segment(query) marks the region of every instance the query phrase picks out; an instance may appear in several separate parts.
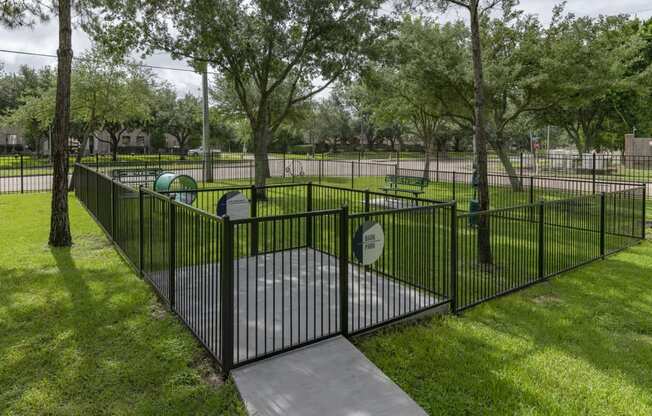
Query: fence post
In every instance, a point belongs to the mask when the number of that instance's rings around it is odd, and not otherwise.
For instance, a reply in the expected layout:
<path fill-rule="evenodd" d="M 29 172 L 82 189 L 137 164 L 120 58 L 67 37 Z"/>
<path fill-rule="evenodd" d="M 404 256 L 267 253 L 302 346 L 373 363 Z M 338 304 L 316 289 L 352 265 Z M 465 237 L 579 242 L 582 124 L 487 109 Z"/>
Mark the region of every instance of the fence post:
<path fill-rule="evenodd" d="M 354 188 L 354 182 L 355 166 L 355 162 L 351 161 L 351 188 Z"/>
<path fill-rule="evenodd" d="M 349 332 L 348 323 L 348 293 L 349 295 L 348 285 L 348 207 L 343 204 L 340 214 L 340 245 L 339 249 L 340 253 L 339 264 L 339 285 L 340 291 L 339 295 L 340 305 L 340 329 L 343 336 L 347 337 Z"/>
<path fill-rule="evenodd" d="M 321 184 L 323 172 L 323 161 L 324 163 L 323 157 L 323 153 L 322 156 L 320 160 L 319 161 L 319 179 L 318 179 L 320 184 Z"/>
<path fill-rule="evenodd" d="M 606 232 L 605 221 L 605 194 L 603 191 L 600 195 L 600 243 L 599 241 L 600 247 L 600 255 L 604 260 L 605 254 L 605 236 Z"/>
<path fill-rule="evenodd" d="M 20 179 L 21 177 L 20 186 L 20 190 L 21 194 L 24 193 L 24 165 L 23 154 L 21 154 L 20 157 Z"/>
<path fill-rule="evenodd" d="M 313 231 L 313 225 L 314 217 L 310 216 L 306 216 L 306 244 L 308 247 L 312 247 Z M 307 183 L 307 201 L 306 212 L 312 212 L 313 208 L 313 201 L 312 194 L 313 188 L 311 181 Z"/>
<path fill-rule="evenodd" d="M 456 173 L 454 170 L 452 173 L 453 182 L 452 180 L 453 185 L 452 194 L 453 192 L 452 199 L 455 200 L 456 200 Z"/>
<path fill-rule="evenodd" d="M 139 196 L 139 272 L 141 277 L 145 276 L 144 275 L 144 269 L 143 265 L 144 261 L 144 220 L 143 216 L 144 212 L 143 201 L 143 185 L 139 185 L 139 190 L 138 188 Z"/>
<path fill-rule="evenodd" d="M 595 194 L 596 192 L 596 153 L 593 153 L 592 156 L 592 193 Z"/>
<path fill-rule="evenodd" d="M 641 233 L 641 237 L 643 240 L 646 239 L 646 208 L 647 188 L 647 184 L 644 184 L 642 190 L 642 216 L 641 220 L 642 226 Z"/>
<path fill-rule="evenodd" d="M 97 153 L 95 153 L 95 162 L 96 170 L 99 171 L 99 157 Z"/>
<path fill-rule="evenodd" d="M 544 214 L 544 208 L 545 206 L 544 201 L 541 201 L 539 205 L 538 239 L 538 276 L 541 281 L 545 278 L 545 248 L 544 231 L 545 227 Z"/>
<path fill-rule="evenodd" d="M 451 207 L 450 240 L 451 249 L 450 252 L 450 294 L 449 294 L 451 303 L 450 304 L 451 312 L 456 313 L 458 308 L 457 301 L 457 255 L 458 257 L 457 248 L 457 206 L 457 202 L 453 199 Z"/>
<path fill-rule="evenodd" d="M 99 172 L 95 171 L 97 172 L 94 172 L 95 180 L 95 203 L 96 217 L 99 210 Z"/>
<path fill-rule="evenodd" d="M 115 186 L 115 181 L 111 179 L 111 237 L 114 241 L 115 239 L 115 230 L 116 216 L 115 214 L 116 210 L 115 205 L 116 207 L 116 200 L 115 195 L 116 197 Z"/>
<path fill-rule="evenodd" d="M 222 328 L 221 341 L 222 369 L 227 375 L 233 366 L 233 351 L 234 347 L 233 342 L 234 337 L 233 282 L 233 246 L 234 242 L 233 231 L 233 225 L 227 215 L 223 219 L 224 232 L 223 236 L 224 240 L 222 247 L 221 260 L 220 285 L 221 328 Z"/>
<path fill-rule="evenodd" d="M 534 177 L 532 176 L 530 176 L 530 180 L 529 199 L 529 203 L 532 204 L 534 203 Z"/>
<path fill-rule="evenodd" d="M 369 188 L 366 188 L 364 192 L 365 192 L 364 208 L 364 212 L 366 213 L 370 212 L 370 193 Z M 369 218 L 367 217 L 364 219 L 366 220 Z"/>
<path fill-rule="evenodd" d="M 250 254 L 255 257 L 258 253 L 258 221 L 255 220 L 251 222 L 251 237 Z M 258 187 L 255 185 L 251 185 L 251 218 L 257 218 L 257 202 L 258 198 L 257 191 Z"/>
<path fill-rule="evenodd" d="M 170 214 L 169 223 L 169 271 L 168 294 L 171 311 L 175 312 L 175 282 L 176 260 L 176 207 L 174 203 L 174 197 L 170 195 L 169 204 L 169 216 Z"/>
<path fill-rule="evenodd" d="M 361 176 L 361 154 L 363 153 L 359 152 L 358 157 L 358 176 Z"/>

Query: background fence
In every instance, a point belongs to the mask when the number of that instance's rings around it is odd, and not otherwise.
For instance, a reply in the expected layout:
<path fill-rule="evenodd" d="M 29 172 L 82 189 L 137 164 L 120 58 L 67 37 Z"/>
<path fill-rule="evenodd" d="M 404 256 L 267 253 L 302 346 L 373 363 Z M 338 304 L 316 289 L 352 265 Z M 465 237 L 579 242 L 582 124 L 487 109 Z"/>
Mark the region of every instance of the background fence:
<path fill-rule="evenodd" d="M 512 176 L 505 174 L 501 163 L 495 156 L 490 158 L 490 173 L 488 178 L 491 188 L 492 208 L 500 208 L 536 202 L 541 199 L 559 199 L 582 195 L 623 190 L 641 183 L 652 184 L 652 158 L 623 156 L 591 155 L 588 162 L 576 162 L 573 156 L 553 156 L 536 158 L 537 163 L 551 168 L 532 168 L 534 162 L 528 165 L 531 155 L 512 156 L 516 170 Z M 271 156 L 269 163 L 269 183 L 289 183 L 312 182 L 364 189 L 379 190 L 385 185 L 385 176 L 393 175 L 425 177 L 431 182 L 424 190 L 423 198 L 445 201 L 453 199 L 459 201 L 459 208 L 464 211 L 473 195 L 472 181 L 472 159 L 467 155 L 451 154 L 447 155 L 437 154 L 427 170 L 422 159 L 387 159 L 365 160 L 358 154 L 358 160 L 300 159 L 286 155 Z M 85 158 L 87 165 L 109 176 L 119 169 L 156 169 L 188 175 L 207 186 L 212 186 L 209 180 L 220 186 L 232 186 L 253 185 L 255 166 L 251 155 L 230 154 L 219 157 L 213 154 L 212 178 L 208 177 L 202 161 L 196 157 L 183 160 L 167 155 L 122 156 L 120 160 L 112 161 L 110 157 L 97 155 Z M 51 189 L 52 169 L 47 159 L 24 155 L 0 156 L 0 193 L 21 193 L 47 191 Z M 566 166 L 589 165 L 588 173 L 581 169 L 565 168 Z M 600 170 L 604 166 L 619 166 L 618 170 Z M 652 193 L 652 189 L 648 189 L 648 198 Z"/>

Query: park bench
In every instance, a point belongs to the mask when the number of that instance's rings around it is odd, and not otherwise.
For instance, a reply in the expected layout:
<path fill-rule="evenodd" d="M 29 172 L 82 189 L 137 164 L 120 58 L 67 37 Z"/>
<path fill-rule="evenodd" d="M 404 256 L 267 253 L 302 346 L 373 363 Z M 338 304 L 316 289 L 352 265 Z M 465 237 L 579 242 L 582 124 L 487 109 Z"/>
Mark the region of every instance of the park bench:
<path fill-rule="evenodd" d="M 427 178 L 410 176 L 387 175 L 385 178 L 385 185 L 380 189 L 386 192 L 401 193 L 408 193 L 413 194 L 415 198 L 424 193 L 424 188 L 428 187 L 429 181 Z"/>
<path fill-rule="evenodd" d="M 126 169 L 114 169 L 111 174 L 112 178 L 122 183 L 133 184 L 141 184 L 146 185 L 155 181 L 157 177 L 163 173 L 162 169 L 154 168 L 130 168 Z"/>

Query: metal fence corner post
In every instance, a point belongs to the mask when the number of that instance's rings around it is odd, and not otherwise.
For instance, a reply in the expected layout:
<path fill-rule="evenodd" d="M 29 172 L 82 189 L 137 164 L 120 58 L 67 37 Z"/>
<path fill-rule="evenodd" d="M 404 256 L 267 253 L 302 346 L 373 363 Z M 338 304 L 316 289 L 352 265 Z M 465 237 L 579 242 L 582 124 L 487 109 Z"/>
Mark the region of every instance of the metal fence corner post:
<path fill-rule="evenodd" d="M 452 173 L 452 200 L 456 200 L 456 173 L 454 170 Z"/>
<path fill-rule="evenodd" d="M 24 163 L 23 154 L 21 154 L 20 157 L 20 179 L 21 177 L 20 184 L 20 192 L 21 194 L 24 193 Z"/>
<path fill-rule="evenodd" d="M 366 213 L 370 212 L 370 192 L 369 188 L 366 188 L 364 192 L 365 192 L 364 207 L 364 212 Z"/>
<path fill-rule="evenodd" d="M 605 202 L 606 198 L 605 192 L 601 192 L 600 195 L 600 238 L 599 242 L 600 252 L 600 257 L 604 259 L 605 257 L 605 239 L 606 235 L 605 212 L 606 206 Z"/>
<path fill-rule="evenodd" d="M 115 181 L 111 179 L 111 238 L 115 240 L 115 236 L 116 212 L 116 200 Z"/>
<path fill-rule="evenodd" d="M 176 287 L 175 289 L 176 278 L 176 207 L 174 203 L 174 197 L 172 195 L 168 201 L 169 207 L 169 268 L 168 297 L 171 311 L 175 312 L 176 304 Z"/>
<path fill-rule="evenodd" d="M 538 259 L 537 263 L 538 267 L 538 278 L 542 281 L 545 277 L 545 242 L 544 238 L 545 224 L 545 204 L 543 200 L 539 202 L 538 217 L 539 217 L 538 224 Z"/>
<path fill-rule="evenodd" d="M 340 214 L 339 269 L 339 288 L 340 314 L 339 318 L 340 324 L 340 330 L 343 336 L 347 337 L 349 333 L 348 320 L 348 301 L 349 297 L 348 282 L 348 266 L 349 262 L 348 257 L 349 252 L 348 243 L 348 206 L 343 205 Z"/>
<path fill-rule="evenodd" d="M 646 217 L 647 211 L 646 213 L 647 206 L 646 208 L 647 201 L 646 203 L 647 193 L 647 184 L 644 184 L 642 190 L 642 214 L 641 223 L 642 227 L 641 232 L 641 239 L 645 240 L 646 238 Z"/>
<path fill-rule="evenodd" d="M 143 189 L 143 185 L 139 185 L 138 191 L 139 193 L 139 273 L 142 278 L 144 275 L 144 215 L 144 206 L 143 202 L 144 196 Z"/>
<path fill-rule="evenodd" d="M 450 291 L 449 295 L 450 299 L 450 308 L 452 313 L 456 313 L 458 308 L 457 299 L 457 266 L 458 262 L 457 241 L 458 226 L 457 209 L 457 203 L 454 199 L 451 204 L 450 235 Z"/>
<path fill-rule="evenodd" d="M 306 246 L 312 247 L 313 237 L 313 227 L 314 217 L 308 215 L 306 218 Z M 313 188 L 312 183 L 313 182 L 309 181 L 306 186 L 307 186 L 306 193 L 306 212 L 313 212 Z"/>
<path fill-rule="evenodd" d="M 354 184 L 355 166 L 355 162 L 353 161 L 351 161 L 351 188 L 354 188 Z"/>
<path fill-rule="evenodd" d="M 259 223 L 256 219 L 250 223 L 251 229 L 250 254 L 254 256 L 258 255 L 258 246 L 259 240 L 258 236 L 259 226 L 258 228 Z M 255 184 L 251 186 L 251 218 L 258 218 L 257 208 L 258 210 L 258 188 Z"/>
<path fill-rule="evenodd" d="M 222 330 L 221 337 L 221 354 L 222 368 L 225 374 L 228 374 L 233 367 L 234 345 L 234 321 L 233 298 L 234 294 L 233 289 L 234 251 L 233 252 L 234 238 L 234 233 L 233 224 L 227 215 L 223 219 L 224 231 L 221 257 L 220 284 L 220 299 L 221 321 L 220 325 Z"/>
<path fill-rule="evenodd" d="M 596 192 L 596 152 L 592 153 L 592 193 L 595 194 Z"/>

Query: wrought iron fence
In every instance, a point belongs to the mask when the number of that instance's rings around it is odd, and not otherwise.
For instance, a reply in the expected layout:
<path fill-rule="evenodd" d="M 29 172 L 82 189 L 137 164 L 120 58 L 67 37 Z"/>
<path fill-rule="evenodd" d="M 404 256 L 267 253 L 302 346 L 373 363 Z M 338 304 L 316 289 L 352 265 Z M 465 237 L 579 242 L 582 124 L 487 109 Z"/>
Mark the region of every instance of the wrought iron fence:
<path fill-rule="evenodd" d="M 232 368 L 339 334 L 352 335 L 443 306 L 457 312 L 536 283 L 629 246 L 645 238 L 645 186 L 590 193 L 571 198 L 540 202 L 483 212 L 459 213 L 455 201 L 444 202 L 313 183 L 273 185 L 262 188 L 242 186 L 198 190 L 194 206 L 178 202 L 171 193 L 158 193 L 146 187 L 128 186 L 86 165 L 76 165 L 76 196 L 95 218 L 131 266 L 149 283 L 226 371 Z M 217 216 L 216 202 L 229 191 L 243 192 L 252 202 L 249 217 L 241 219 Z M 365 243 L 373 245 L 384 242 L 371 262 L 359 251 Z M 480 232 L 487 232 L 491 254 L 482 251 Z M 365 232 L 377 226 L 383 236 L 367 241 Z"/>
<path fill-rule="evenodd" d="M 628 247 L 645 239 L 645 214 L 646 190 L 643 185 L 634 188 L 608 193 L 593 194 L 555 201 L 541 201 L 533 204 L 473 213 L 462 213 L 458 215 L 454 261 L 456 288 L 455 309 L 462 310 L 560 274 Z M 481 231 L 489 235 L 490 254 L 483 247 L 480 236 Z"/>

